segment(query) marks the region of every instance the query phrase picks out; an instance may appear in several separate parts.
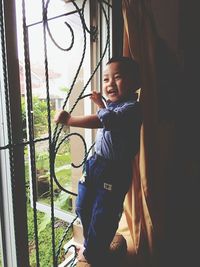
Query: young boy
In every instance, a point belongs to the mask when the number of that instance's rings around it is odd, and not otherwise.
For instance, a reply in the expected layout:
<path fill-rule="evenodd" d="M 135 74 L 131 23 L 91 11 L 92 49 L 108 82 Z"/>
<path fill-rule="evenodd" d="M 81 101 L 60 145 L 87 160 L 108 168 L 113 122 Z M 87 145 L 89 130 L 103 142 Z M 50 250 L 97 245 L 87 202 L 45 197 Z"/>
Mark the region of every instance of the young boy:
<path fill-rule="evenodd" d="M 76 204 L 76 211 L 83 225 L 84 243 L 83 248 L 79 250 L 78 260 L 87 262 L 95 265 L 102 266 L 101 262 L 108 254 L 110 244 L 117 230 L 119 221 L 123 210 L 123 202 L 131 182 L 132 164 L 132 160 L 138 151 L 139 147 L 139 140 L 141 121 L 141 109 L 135 91 L 140 87 L 139 72 L 137 63 L 131 59 L 126 57 L 113 57 L 107 62 L 103 77 L 103 90 L 108 99 L 106 107 L 99 92 L 93 91 L 91 97 L 92 101 L 98 106 L 98 110 L 96 114 L 85 116 L 72 116 L 65 111 L 61 111 L 55 119 L 55 122 L 71 126 L 89 128 L 98 128 L 96 137 L 95 150 L 94 154 L 85 162 L 83 174 L 79 182 L 77 199 Z"/>

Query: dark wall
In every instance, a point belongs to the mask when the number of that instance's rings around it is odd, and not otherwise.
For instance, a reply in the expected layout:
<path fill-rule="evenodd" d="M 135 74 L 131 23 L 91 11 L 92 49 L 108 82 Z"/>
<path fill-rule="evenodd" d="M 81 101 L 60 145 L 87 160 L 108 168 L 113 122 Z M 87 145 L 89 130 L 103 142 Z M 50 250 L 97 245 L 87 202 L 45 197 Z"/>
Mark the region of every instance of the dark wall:
<path fill-rule="evenodd" d="M 156 27 L 159 34 L 162 38 L 166 40 L 168 44 L 171 49 L 177 52 L 178 48 L 178 42 L 179 22 L 179 0 L 151 0 L 151 5 L 156 24 Z"/>
<path fill-rule="evenodd" d="M 199 199 L 200 163 L 200 133 L 199 126 L 200 120 L 199 103 L 200 77 L 199 68 L 200 53 L 199 32 L 200 19 L 199 12 L 199 5 L 198 1 L 180 1 L 179 14 L 178 50 L 182 60 L 180 82 L 177 95 L 175 119 L 176 125 L 175 137 L 174 154 L 172 157 L 171 167 L 167 191 L 169 196 L 167 206 L 167 240 L 165 250 L 165 255 L 167 259 L 167 266 L 181 267 L 186 266 L 200 266 L 199 247 L 199 241 L 200 233 L 199 229 L 200 223 L 199 219 L 200 203 Z"/>
<path fill-rule="evenodd" d="M 174 152 L 171 156 L 171 158 L 166 185 L 166 238 L 162 245 L 160 254 L 162 258 L 161 260 L 160 267 L 191 267 L 200 266 L 200 257 L 199 253 L 200 241 L 200 185 L 200 109 L 199 99 L 200 91 L 200 24 L 199 1 L 177 0 L 152 0 L 151 2 L 158 32 L 173 51 L 178 61 L 180 71 L 177 75 L 178 86 L 175 93 L 173 83 L 168 83 L 168 96 L 176 94 L 175 109 L 173 112 L 175 127 L 175 133 Z M 161 65 L 167 62 L 168 56 L 164 58 L 162 52 L 158 53 L 160 68 L 165 70 L 166 78 L 171 71 Z M 164 107 L 166 115 L 170 110 L 170 103 L 166 101 L 160 106 Z M 164 91 L 164 100 L 167 95 Z"/>

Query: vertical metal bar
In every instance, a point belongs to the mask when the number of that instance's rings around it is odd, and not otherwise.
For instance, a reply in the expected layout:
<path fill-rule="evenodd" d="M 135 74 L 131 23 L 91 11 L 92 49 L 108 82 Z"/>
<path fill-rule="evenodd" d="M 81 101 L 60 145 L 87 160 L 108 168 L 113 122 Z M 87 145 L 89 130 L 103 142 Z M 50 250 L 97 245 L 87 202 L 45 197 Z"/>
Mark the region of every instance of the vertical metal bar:
<path fill-rule="evenodd" d="M 99 9 L 99 15 L 100 13 L 99 18 L 99 29 L 100 33 L 99 42 L 99 48 L 100 52 L 99 57 L 101 57 L 103 48 L 102 41 L 103 43 L 102 36 L 102 23 L 103 19 L 102 16 L 103 18 L 103 13 L 101 8 L 99 6 L 100 11 Z M 99 83 L 101 84 L 102 80 L 102 65 L 100 65 L 99 78 L 100 79 Z"/>
<path fill-rule="evenodd" d="M 114 0 L 112 6 L 113 4 L 112 13 L 112 38 L 113 50 L 112 52 L 113 56 L 117 56 L 122 54 L 123 48 L 123 22 L 122 9 L 122 5 L 121 0 Z M 117 28 L 116 26 L 117 24 Z"/>
<path fill-rule="evenodd" d="M 109 34 L 109 40 L 110 40 L 110 0 L 108 0 L 108 4 L 107 9 L 108 14 L 109 28 L 108 30 Z M 109 41 L 108 50 L 108 57 L 110 60 L 111 55 L 110 46 L 110 41 Z"/>
<path fill-rule="evenodd" d="M 54 163 L 52 159 L 53 159 L 53 152 L 54 154 L 53 148 L 54 148 L 51 144 L 51 137 L 52 133 L 51 128 L 51 117 L 50 113 L 51 113 L 50 107 L 50 103 L 49 84 L 49 76 L 48 67 L 47 48 L 47 40 L 46 31 L 47 15 L 47 11 L 48 7 L 47 5 L 45 9 L 45 2 L 46 1 L 42 0 L 43 14 L 43 29 L 44 49 L 44 60 L 45 70 L 46 86 L 47 102 L 48 122 L 49 143 L 49 147 L 50 159 L 49 164 L 50 162 L 50 183 L 51 203 L 51 219 L 52 239 L 52 252 L 53 266 L 57 266 L 56 258 L 55 243 L 55 238 L 54 219 L 54 192 L 53 185 L 54 187 L 53 178 L 53 173 Z"/>
<path fill-rule="evenodd" d="M 32 192 L 33 204 L 34 226 L 35 241 L 36 257 L 36 261 L 37 267 L 41 266 L 40 265 L 39 260 L 39 248 L 38 235 L 37 214 L 36 204 L 37 196 L 36 175 L 35 153 L 34 134 L 33 116 L 32 109 L 33 111 L 32 102 L 32 91 L 30 63 L 29 48 L 28 36 L 28 32 L 26 24 L 25 3 L 25 1 L 23 0 L 22 1 L 23 24 L 24 46 L 24 57 L 25 63 L 26 85 L 26 90 L 28 113 L 28 133 L 30 145 L 29 144 L 30 154 L 31 171 L 32 185 Z"/>

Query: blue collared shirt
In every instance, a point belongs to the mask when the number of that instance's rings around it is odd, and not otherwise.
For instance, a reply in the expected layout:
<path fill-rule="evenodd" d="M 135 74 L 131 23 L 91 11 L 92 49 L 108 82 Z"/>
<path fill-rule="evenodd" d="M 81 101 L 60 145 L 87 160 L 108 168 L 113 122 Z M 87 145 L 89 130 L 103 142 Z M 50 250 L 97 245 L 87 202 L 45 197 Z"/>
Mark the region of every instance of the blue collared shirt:
<path fill-rule="evenodd" d="M 140 104 L 135 100 L 127 100 L 129 101 L 114 102 L 110 102 L 107 107 L 102 109 L 98 110 L 97 114 L 102 123 L 103 128 L 98 129 L 96 137 L 95 148 L 95 152 L 106 159 L 113 160 L 128 160 L 134 158 L 139 148 L 140 132 L 141 122 L 142 120 Z"/>

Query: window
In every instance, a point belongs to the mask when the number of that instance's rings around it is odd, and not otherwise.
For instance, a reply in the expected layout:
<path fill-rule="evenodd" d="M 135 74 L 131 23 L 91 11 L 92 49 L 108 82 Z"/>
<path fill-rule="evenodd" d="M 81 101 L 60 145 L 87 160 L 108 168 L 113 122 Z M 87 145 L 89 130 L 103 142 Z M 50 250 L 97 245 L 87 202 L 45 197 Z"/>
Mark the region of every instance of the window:
<path fill-rule="evenodd" d="M 102 64 L 111 56 L 110 27 L 112 19 L 111 6 L 111 1 L 86 1 L 42 0 L 13 1 L 10 7 L 6 1 L 1 0 L 1 7 L 3 11 L 1 37 L 5 46 L 1 46 L 1 66 L 0 119 L 3 126 L 0 130 L 1 176 L 1 185 L 0 189 L 2 198 L 0 210 L 1 214 L 1 250 L 6 266 L 27 266 L 27 261 L 32 266 L 50 266 L 55 265 L 55 255 L 63 233 L 58 232 L 66 229 L 68 223 L 74 219 L 74 204 L 78 179 L 81 174 L 84 157 L 94 142 L 93 138 L 94 134 L 91 130 L 82 130 L 70 128 L 61 129 L 54 124 L 53 120 L 56 110 L 64 108 L 74 114 L 89 114 L 95 110 L 89 98 L 84 96 L 89 94 L 92 88 L 100 88 Z M 51 239 L 46 241 L 50 249 L 49 254 L 45 251 L 48 263 L 44 265 L 41 241 L 44 237 L 40 236 L 48 224 Z M 17 12 L 17 38 L 18 52 L 15 47 L 16 35 L 15 22 L 14 5 Z M 19 235 L 22 228 L 25 235 Z M 29 248 L 25 252 L 26 241 Z M 8 246 L 11 252 L 6 255 Z M 28 236 L 25 232 L 28 227 Z M 17 56 L 18 62 L 14 61 Z M 68 193 L 73 191 L 74 195 Z M 59 262 L 63 259 L 61 255 Z"/>
<path fill-rule="evenodd" d="M 63 108 L 63 104 L 68 111 L 73 105 L 75 100 L 81 92 L 90 74 L 90 43 L 89 36 L 83 31 L 83 27 L 78 8 L 80 8 L 83 1 L 77 1 L 75 6 L 71 2 L 57 1 L 48 1 L 43 9 L 42 5 L 42 1 L 29 1 L 25 3 L 25 13 L 26 25 L 24 25 L 25 34 L 27 38 L 25 44 L 25 55 L 27 58 L 28 66 L 22 63 L 20 71 L 23 120 L 25 139 L 33 138 L 37 140 L 32 148 L 32 152 L 28 147 L 25 149 L 26 179 L 29 177 L 31 187 L 30 194 L 34 191 L 33 187 L 35 186 L 35 196 L 30 195 L 33 207 L 33 201 L 37 201 L 37 209 L 50 213 L 51 199 L 51 194 L 50 167 L 55 174 L 58 185 L 53 181 L 53 192 L 55 211 L 55 216 L 62 219 L 70 221 L 70 213 L 65 213 L 73 211 L 71 195 L 62 190 L 62 187 L 70 191 L 74 191 L 72 183 L 73 170 L 71 166 L 73 149 L 69 141 L 64 142 L 57 151 L 53 166 L 50 166 L 49 141 L 51 142 L 53 138 L 55 126 L 53 122 L 53 118 L 57 109 Z M 44 27 L 41 15 L 43 10 L 47 9 L 46 33 L 43 33 Z M 84 8 L 84 15 L 85 23 L 89 24 L 89 4 L 87 3 Z M 23 44 L 19 42 L 19 53 L 20 57 L 19 61 L 22 62 L 24 57 Z M 70 129 L 64 129 L 59 136 L 59 140 L 69 133 Z M 84 103 L 77 108 L 77 113 L 84 113 Z M 31 125 L 29 113 L 33 114 L 33 120 Z M 36 185 L 32 184 L 31 181 L 36 178 Z M 22 28 L 19 23 L 19 36 Z M 31 77 L 27 77 L 27 69 Z M 90 142 L 91 135 L 86 140 Z M 26 83 L 28 78 L 30 84 Z M 90 90 L 90 86 L 88 86 L 87 91 Z M 18 38 L 18 40 L 23 40 L 23 38 Z M 77 156 L 75 156 L 75 161 L 77 161 Z M 32 159 L 32 168 L 30 163 Z M 80 149 L 80 157 L 82 153 Z M 28 47 L 28 54 L 26 50 Z M 30 131 L 32 135 L 30 138 Z"/>
<path fill-rule="evenodd" d="M 91 113 L 92 107 L 88 97 L 76 104 L 76 99 L 83 94 L 90 94 L 92 83 L 99 87 L 99 81 L 98 74 L 90 81 L 91 74 L 95 66 L 104 52 L 104 61 L 108 55 L 110 47 L 108 41 L 109 35 L 109 31 L 105 29 L 102 19 L 105 21 L 105 17 L 103 13 L 109 12 L 109 6 L 103 5 L 100 8 L 97 3 L 90 5 L 88 1 L 46 1 L 46 5 L 42 7 L 42 1 L 25 1 L 24 29 L 26 38 L 25 43 L 26 50 L 23 51 L 22 25 L 20 25 L 21 19 L 18 18 L 18 37 L 22 106 L 22 111 L 24 130 L 24 137 L 26 140 L 30 138 L 30 130 L 32 133 L 32 138 L 37 140 L 34 145 L 32 155 L 27 145 L 25 150 L 26 176 L 30 176 L 30 180 L 34 179 L 33 175 L 34 173 L 33 168 L 35 168 L 36 182 L 36 192 L 37 208 L 43 211 L 47 211 L 50 205 L 51 197 L 50 195 L 49 140 L 55 134 L 54 129 L 53 118 L 57 109 L 61 109 L 64 105 L 67 110 L 73 109 L 75 114 Z M 80 163 L 84 157 L 84 153 L 82 141 L 76 136 L 71 136 L 71 142 L 65 141 L 57 152 L 53 166 L 56 178 L 61 187 L 55 184 L 53 190 L 54 196 L 55 212 L 58 217 L 68 221 L 66 211 L 73 211 L 73 200 L 71 196 L 62 191 L 62 188 L 76 192 L 77 184 L 76 180 L 80 175 L 80 171 L 72 169 L 71 162 Z M 97 26 L 100 22 L 94 19 L 94 10 L 98 13 L 101 9 L 101 23 L 103 25 L 101 31 L 108 34 L 99 39 L 99 30 Z M 80 129 L 79 134 L 83 135 L 88 145 L 92 145 L 92 132 L 89 130 L 81 131 Z M 47 17 L 45 35 L 43 31 L 42 9 L 46 10 Z M 31 158 L 34 156 L 32 170 L 29 169 Z M 28 111 L 33 115 L 33 121 L 31 126 L 30 117 Z M 24 51 L 27 62 L 24 63 Z M 64 134 L 68 133 L 69 129 L 65 129 Z M 94 26 L 89 25 L 93 19 Z M 23 14 L 19 10 L 18 15 Z M 63 138 L 62 132 L 59 137 Z M 30 77 L 27 76 L 27 70 Z"/>

